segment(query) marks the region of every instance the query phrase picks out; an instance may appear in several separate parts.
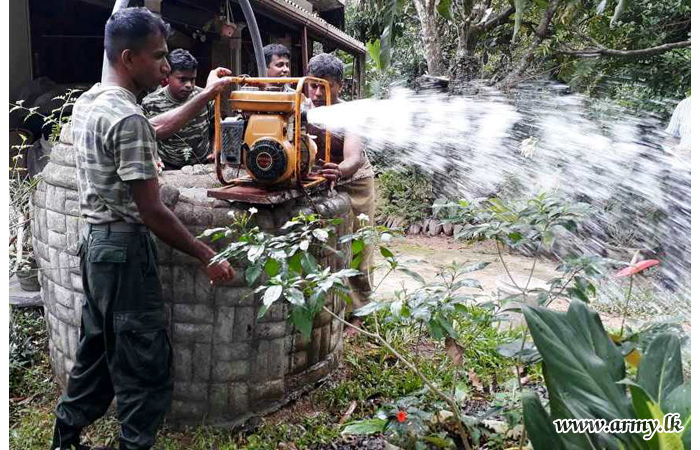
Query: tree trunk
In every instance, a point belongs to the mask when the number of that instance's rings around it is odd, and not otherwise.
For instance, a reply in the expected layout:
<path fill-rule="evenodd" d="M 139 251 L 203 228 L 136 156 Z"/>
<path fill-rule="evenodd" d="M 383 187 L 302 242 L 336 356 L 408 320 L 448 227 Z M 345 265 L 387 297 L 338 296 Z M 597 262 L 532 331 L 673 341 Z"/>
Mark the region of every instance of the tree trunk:
<path fill-rule="evenodd" d="M 421 36 L 425 51 L 425 55 L 428 67 L 428 73 L 433 76 L 442 76 L 445 72 L 437 29 L 437 20 L 435 6 L 435 0 L 414 0 L 415 5 L 421 26 Z"/>
<path fill-rule="evenodd" d="M 541 19 L 532 42 L 516 67 L 500 84 L 501 87 L 511 87 L 518 81 L 530 65 L 534 57 L 535 52 L 544 40 L 546 36 L 546 32 L 549 25 L 560 4 L 560 0 L 550 0 L 544 13 Z"/>

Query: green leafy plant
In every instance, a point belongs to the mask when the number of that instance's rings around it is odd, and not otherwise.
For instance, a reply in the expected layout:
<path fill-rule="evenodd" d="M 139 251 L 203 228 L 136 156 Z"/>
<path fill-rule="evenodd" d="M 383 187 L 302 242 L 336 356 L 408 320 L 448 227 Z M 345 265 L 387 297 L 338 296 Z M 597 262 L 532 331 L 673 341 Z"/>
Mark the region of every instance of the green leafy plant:
<path fill-rule="evenodd" d="M 627 448 L 650 449 L 690 448 L 690 406 L 689 385 L 683 383 L 680 342 L 675 334 L 665 333 L 656 337 L 644 354 L 634 382 L 627 380 L 623 356 L 606 332 L 598 315 L 578 300 L 574 300 L 566 313 L 552 311 L 546 308 L 525 306 L 523 310 L 531 335 L 542 357 L 543 370 L 549 395 L 550 413 L 545 410 L 535 393 L 523 394 L 523 405 L 526 427 L 535 450 L 549 448 Z M 662 421 L 664 413 L 677 413 L 685 429 L 680 433 L 657 433 L 647 441 L 638 434 L 628 433 L 599 433 L 577 434 L 572 432 L 561 434 L 555 432 L 553 420 L 562 419 L 655 419 Z"/>
<path fill-rule="evenodd" d="M 333 272 L 330 267 L 322 268 L 317 262 L 314 252 L 327 251 L 337 254 L 337 250 L 327 244 L 335 232 L 335 226 L 340 225 L 341 219 L 324 220 L 314 215 L 300 214 L 281 227 L 283 234 L 275 236 L 260 230 L 259 226 L 251 226 L 251 219 L 258 209 L 252 208 L 246 213 L 233 214 L 233 222 L 230 226 L 206 230 L 200 237 L 209 239 L 213 242 L 226 238 L 236 238 L 212 259 L 211 264 L 215 264 L 225 260 L 246 261 L 248 267 L 245 272 L 246 281 L 251 285 L 255 284 L 264 272 L 268 278 L 255 290 L 255 294 L 262 293 L 262 304 L 258 313 L 258 318 L 263 317 L 271 306 L 281 299 L 286 300 L 291 308 L 289 318 L 294 325 L 307 339 L 311 334 L 314 317 L 320 313 L 330 296 L 334 294 L 347 298 L 348 289 L 344 284 L 344 278 L 357 275 L 359 271 L 352 269 L 343 269 Z"/>

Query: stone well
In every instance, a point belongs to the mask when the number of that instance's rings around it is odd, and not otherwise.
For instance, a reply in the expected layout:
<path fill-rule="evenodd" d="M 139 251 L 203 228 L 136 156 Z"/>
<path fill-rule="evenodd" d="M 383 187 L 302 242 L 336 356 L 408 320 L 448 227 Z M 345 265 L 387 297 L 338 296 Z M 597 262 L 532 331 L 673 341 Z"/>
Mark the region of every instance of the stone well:
<path fill-rule="evenodd" d="M 325 312 L 316 319 L 311 340 L 304 340 L 286 320 L 286 306 L 280 303 L 271 308 L 262 320 L 255 320 L 261 300 L 245 282 L 243 267 L 236 268 L 235 280 L 224 286 L 212 287 L 198 261 L 156 240 L 160 272 L 174 354 L 174 396 L 168 419 L 170 423 L 237 425 L 251 417 L 273 411 L 313 386 L 336 367 L 342 354 L 342 326 Z M 52 154 L 33 199 L 34 215 L 32 226 L 35 254 L 41 270 L 40 280 L 49 336 L 50 359 L 58 382 L 65 386 L 78 346 L 81 306 L 83 300 L 78 253 L 81 226 L 74 155 L 69 130 L 67 126 Z M 208 228 L 230 224 L 227 212 L 248 209 L 249 205 L 206 198 L 206 188 L 219 186 L 211 166 L 194 166 L 178 171 L 163 173 L 161 180 L 161 195 L 165 204 L 179 217 L 191 232 L 198 234 Z M 257 206 L 256 222 L 263 230 L 274 232 L 298 212 L 310 208 L 306 199 L 298 199 L 273 207 Z M 321 195 L 313 199 L 323 216 L 348 218 L 350 213 L 349 199 L 343 194 L 332 197 Z M 317 255 L 321 264 L 338 267 L 348 263 L 329 253 Z M 344 312 L 344 302 L 338 297 L 329 302 L 337 314 Z M 347 225 L 340 225 L 339 236 L 347 232 Z"/>

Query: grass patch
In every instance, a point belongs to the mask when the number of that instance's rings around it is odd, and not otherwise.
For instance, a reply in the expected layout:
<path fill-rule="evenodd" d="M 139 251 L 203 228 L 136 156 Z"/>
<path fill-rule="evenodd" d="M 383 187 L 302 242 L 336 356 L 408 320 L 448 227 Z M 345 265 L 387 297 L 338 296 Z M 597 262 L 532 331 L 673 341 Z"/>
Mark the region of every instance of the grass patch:
<path fill-rule="evenodd" d="M 424 390 L 419 376 L 404 368 L 392 353 L 360 336 L 346 342 L 344 366 L 316 390 L 279 412 L 261 420 L 257 426 L 246 430 L 232 430 L 203 426 L 175 430 L 166 426 L 161 430 L 155 450 L 191 449 L 196 450 L 277 450 L 281 448 L 312 449 L 332 448 L 342 443 L 340 419 L 353 401 L 358 405 L 348 421 L 372 417 L 378 409 L 410 395 L 419 395 L 424 406 L 434 403 L 439 399 Z M 45 450 L 50 442 L 54 419 L 53 412 L 59 393 L 49 366 L 46 327 L 40 309 L 30 310 L 13 310 L 13 342 L 18 344 L 13 353 L 11 389 L 10 444 L 12 450 Z M 472 369 L 487 387 L 512 377 L 512 366 L 507 359 L 498 354 L 497 347 L 513 337 L 510 333 L 497 331 L 485 320 L 460 323 L 457 328 L 463 341 L 468 344 L 465 351 L 466 370 Z M 430 380 L 445 390 L 451 389 L 455 374 L 441 344 L 427 339 L 424 332 L 387 321 L 382 316 L 381 331 L 398 351 L 419 367 Z M 118 446 L 119 425 L 112 412 L 84 430 L 83 440 L 86 444 Z M 485 407 L 488 401 L 498 400 L 488 391 L 477 401 Z"/>

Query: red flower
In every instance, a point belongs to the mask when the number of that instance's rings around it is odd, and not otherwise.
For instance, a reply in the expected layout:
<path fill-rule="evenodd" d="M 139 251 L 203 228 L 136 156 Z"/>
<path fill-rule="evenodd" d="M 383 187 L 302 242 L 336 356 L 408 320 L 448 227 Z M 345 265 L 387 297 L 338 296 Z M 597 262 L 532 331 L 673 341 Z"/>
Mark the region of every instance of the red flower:
<path fill-rule="evenodd" d="M 659 260 L 644 260 L 636 263 L 619 271 L 616 275 L 616 277 L 624 277 L 633 275 L 644 270 L 648 268 L 659 264 Z"/>
<path fill-rule="evenodd" d="M 399 411 L 396 416 L 398 422 L 402 423 L 406 421 L 407 417 L 407 413 L 403 411 Z"/>

